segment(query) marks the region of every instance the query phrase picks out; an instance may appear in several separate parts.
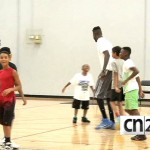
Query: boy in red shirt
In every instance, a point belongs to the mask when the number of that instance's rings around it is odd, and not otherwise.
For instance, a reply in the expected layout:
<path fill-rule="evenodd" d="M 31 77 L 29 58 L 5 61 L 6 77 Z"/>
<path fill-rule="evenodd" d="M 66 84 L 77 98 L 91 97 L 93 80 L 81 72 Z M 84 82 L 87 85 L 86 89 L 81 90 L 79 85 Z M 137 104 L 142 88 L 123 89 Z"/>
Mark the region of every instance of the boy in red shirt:
<path fill-rule="evenodd" d="M 0 51 L 0 61 L 2 65 L 3 69 L 4 70 L 0 70 L 0 124 L 2 124 L 4 133 L 5 139 L 4 145 L 6 149 L 10 149 L 12 145 L 11 142 L 11 128 L 12 122 L 14 118 L 14 114 L 15 102 L 16 100 L 14 91 L 17 91 L 21 89 L 21 84 L 17 71 L 16 71 L 9 66 L 9 62 L 11 57 L 7 51 Z"/>

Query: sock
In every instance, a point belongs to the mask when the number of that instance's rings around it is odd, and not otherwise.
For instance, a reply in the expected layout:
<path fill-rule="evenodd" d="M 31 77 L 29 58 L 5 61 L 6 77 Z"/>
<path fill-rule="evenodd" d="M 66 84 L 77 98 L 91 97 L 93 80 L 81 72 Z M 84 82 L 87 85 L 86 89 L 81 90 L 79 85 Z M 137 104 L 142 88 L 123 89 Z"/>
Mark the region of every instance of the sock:
<path fill-rule="evenodd" d="M 10 137 L 5 137 L 5 143 L 10 142 L 11 142 Z"/>
<path fill-rule="evenodd" d="M 100 110 L 103 118 L 106 119 L 107 117 L 104 105 L 104 100 L 102 99 L 97 99 L 97 102 Z"/>
<path fill-rule="evenodd" d="M 110 120 L 113 122 L 115 122 L 114 118 L 114 114 L 110 104 L 110 100 L 111 99 L 107 98 L 107 103 L 109 112 Z"/>

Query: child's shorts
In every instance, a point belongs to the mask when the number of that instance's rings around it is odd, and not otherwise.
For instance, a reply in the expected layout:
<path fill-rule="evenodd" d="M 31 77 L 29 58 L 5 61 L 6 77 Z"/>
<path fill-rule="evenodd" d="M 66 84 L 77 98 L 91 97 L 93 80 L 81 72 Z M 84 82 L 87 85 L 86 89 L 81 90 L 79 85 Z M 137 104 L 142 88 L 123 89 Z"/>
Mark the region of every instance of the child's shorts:
<path fill-rule="evenodd" d="M 119 102 L 124 101 L 124 99 L 123 88 L 120 88 L 121 92 L 119 93 L 116 92 L 115 89 L 112 89 L 111 92 L 111 97 L 110 101 L 118 101 Z"/>
<path fill-rule="evenodd" d="M 82 104 L 81 108 L 84 109 L 89 109 L 89 100 L 85 101 L 81 101 L 81 100 L 74 99 L 73 103 L 72 104 L 72 108 L 79 109 L 80 109 L 80 105 Z"/>
<path fill-rule="evenodd" d="M 7 102 L 1 102 L 0 100 L 0 124 L 7 126 L 11 126 L 12 125 L 12 121 L 13 121 L 15 115 L 14 114 L 15 104 L 15 100 L 11 101 L 13 102 L 5 101 Z"/>
<path fill-rule="evenodd" d="M 125 109 L 127 110 L 131 110 L 138 109 L 138 103 L 139 95 L 138 90 L 135 90 L 125 93 Z"/>

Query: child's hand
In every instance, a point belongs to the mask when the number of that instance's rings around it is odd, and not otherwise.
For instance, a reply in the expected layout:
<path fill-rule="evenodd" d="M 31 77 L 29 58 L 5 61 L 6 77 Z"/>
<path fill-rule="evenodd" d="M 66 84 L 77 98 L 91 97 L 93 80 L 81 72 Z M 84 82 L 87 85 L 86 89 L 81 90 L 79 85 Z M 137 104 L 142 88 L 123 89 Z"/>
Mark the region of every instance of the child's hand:
<path fill-rule="evenodd" d="M 144 98 L 145 96 L 144 92 L 143 91 L 139 91 L 139 94 L 140 98 Z"/>
<path fill-rule="evenodd" d="M 118 87 L 115 87 L 115 91 L 118 93 L 122 92 L 121 91 Z"/>
<path fill-rule="evenodd" d="M 23 100 L 23 105 L 26 105 L 27 104 L 27 100 L 25 98 L 21 99 Z"/>
<path fill-rule="evenodd" d="M 62 89 L 62 93 L 64 93 L 66 88 L 65 87 Z"/>
<path fill-rule="evenodd" d="M 122 85 L 124 86 L 128 81 L 126 80 L 124 81 L 122 81 Z"/>
<path fill-rule="evenodd" d="M 93 89 L 93 98 L 95 98 L 95 95 L 96 91 L 97 90 Z"/>
<path fill-rule="evenodd" d="M 2 92 L 2 96 L 6 96 L 10 93 L 12 92 L 12 88 L 8 88 L 10 89 L 7 89 Z"/>

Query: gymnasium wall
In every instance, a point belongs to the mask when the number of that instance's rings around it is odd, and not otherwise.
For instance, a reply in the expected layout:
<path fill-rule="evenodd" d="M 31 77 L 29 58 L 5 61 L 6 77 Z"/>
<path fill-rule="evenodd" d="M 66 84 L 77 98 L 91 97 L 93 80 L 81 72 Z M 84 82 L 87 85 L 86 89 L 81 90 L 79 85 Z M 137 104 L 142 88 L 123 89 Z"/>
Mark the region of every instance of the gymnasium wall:
<path fill-rule="evenodd" d="M 132 57 L 140 71 L 142 79 L 149 79 L 150 45 L 150 29 L 148 28 L 150 25 L 150 2 L 147 0 L 103 0 L 39 0 L 0 0 L 1 4 L 0 9 L 0 34 L 1 46 L 7 46 L 11 47 L 13 54 L 13 61 L 17 64 L 19 72 L 23 85 L 24 93 L 34 95 L 62 95 L 61 92 L 62 87 L 68 82 L 75 73 L 80 72 L 81 64 L 88 63 L 91 67 L 91 73 L 94 75 L 95 82 L 101 69 L 97 55 L 96 44 L 93 39 L 92 34 L 92 28 L 95 26 L 100 25 L 103 31 L 103 35 L 112 42 L 114 46 L 118 45 L 123 46 L 129 46 L 133 49 Z M 26 34 L 28 30 L 41 30 L 43 40 L 41 45 L 28 43 Z M 74 90 L 70 87 L 64 95 L 72 95 Z"/>

